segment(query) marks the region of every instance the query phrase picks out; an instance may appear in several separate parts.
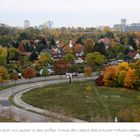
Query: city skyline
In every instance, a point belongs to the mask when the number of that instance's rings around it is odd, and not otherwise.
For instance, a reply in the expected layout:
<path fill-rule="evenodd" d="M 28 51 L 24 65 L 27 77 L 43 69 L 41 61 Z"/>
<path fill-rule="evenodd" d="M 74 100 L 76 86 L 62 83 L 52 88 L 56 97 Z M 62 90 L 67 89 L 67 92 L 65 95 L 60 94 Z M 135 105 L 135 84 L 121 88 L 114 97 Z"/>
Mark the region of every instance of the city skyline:
<path fill-rule="evenodd" d="M 82 27 L 101 26 L 105 25 L 112 26 L 115 24 L 119 24 L 121 18 L 126 18 L 129 24 L 130 23 L 140 22 L 139 7 L 140 1 L 138 0 L 125 0 L 121 1 L 121 0 L 116 1 L 108 0 L 85 0 L 87 1 L 81 0 L 76 0 L 78 1 L 70 0 L 72 1 L 64 0 L 59 0 L 59 2 L 55 0 L 31 0 L 29 1 L 25 0 L 21 2 L 22 1 L 14 0 L 0 0 L 0 22 L 3 22 L 13 26 L 24 26 L 23 21 L 27 19 L 30 21 L 31 26 L 37 26 L 49 20 L 53 21 L 54 23 L 54 27 L 61 27 L 63 26 L 68 27 L 68 26 L 72 27 L 72 26 L 76 27 L 80 26 Z"/>

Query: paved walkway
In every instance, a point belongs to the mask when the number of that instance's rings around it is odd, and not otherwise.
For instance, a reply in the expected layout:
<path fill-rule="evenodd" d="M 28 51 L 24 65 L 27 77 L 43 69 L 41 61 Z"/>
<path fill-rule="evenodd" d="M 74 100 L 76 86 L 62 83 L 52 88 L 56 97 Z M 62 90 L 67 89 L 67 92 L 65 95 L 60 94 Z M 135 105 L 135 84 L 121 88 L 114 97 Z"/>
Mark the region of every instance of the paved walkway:
<path fill-rule="evenodd" d="M 21 108 L 11 105 L 8 106 L 0 105 L 0 110 L 9 108 L 10 109 L 14 112 L 15 112 L 17 120 L 20 121 L 25 121 L 25 120 L 29 122 L 46 122 L 55 121 L 59 122 L 63 120 L 63 121 L 78 122 L 84 122 L 84 121 L 73 118 L 68 117 L 63 115 L 51 112 L 38 108 L 32 106 L 22 101 L 21 98 L 22 94 L 32 89 L 39 87 L 41 87 L 52 84 L 63 83 L 68 82 L 68 79 L 60 79 L 58 80 L 54 80 L 39 82 L 27 84 L 24 84 L 13 87 L 10 88 L 2 91 L 0 91 L 0 101 L 6 101 L 8 102 L 11 95 L 15 94 L 14 99 L 13 97 L 14 103 L 15 104 L 21 107 Z M 77 79 L 73 79 L 73 81 L 85 80 L 88 78 L 75 78 Z M 93 79 L 93 78 L 94 77 L 90 78 Z M 53 117 L 53 121 L 52 119 Z"/>

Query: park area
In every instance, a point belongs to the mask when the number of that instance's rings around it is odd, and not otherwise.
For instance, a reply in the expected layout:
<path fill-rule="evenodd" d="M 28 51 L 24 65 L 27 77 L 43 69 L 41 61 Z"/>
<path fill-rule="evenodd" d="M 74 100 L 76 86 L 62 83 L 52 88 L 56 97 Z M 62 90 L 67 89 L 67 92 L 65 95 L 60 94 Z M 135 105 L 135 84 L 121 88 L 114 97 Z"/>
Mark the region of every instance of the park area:
<path fill-rule="evenodd" d="M 93 80 L 87 80 L 89 81 L 84 81 L 68 83 L 59 84 L 46 86 L 47 87 L 37 88 L 32 90 L 28 92 L 23 94 L 22 99 L 23 100 L 30 105 L 61 114 L 83 120 L 89 122 L 113 122 L 116 117 L 117 117 L 119 122 L 140 122 L 140 91 L 136 90 L 132 90 L 124 88 L 120 88 L 102 87 L 95 86 L 95 84 Z"/>

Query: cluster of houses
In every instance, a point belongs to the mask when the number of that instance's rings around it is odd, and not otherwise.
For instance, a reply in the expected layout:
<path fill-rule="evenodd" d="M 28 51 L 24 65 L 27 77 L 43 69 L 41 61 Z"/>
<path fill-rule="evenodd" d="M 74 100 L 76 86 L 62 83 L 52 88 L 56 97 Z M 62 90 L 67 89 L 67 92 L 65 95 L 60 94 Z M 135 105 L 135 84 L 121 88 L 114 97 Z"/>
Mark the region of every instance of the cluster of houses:
<path fill-rule="evenodd" d="M 19 50 L 22 55 L 31 56 L 32 53 L 35 52 L 36 52 L 36 55 L 39 55 L 41 51 L 42 52 L 47 52 L 51 55 L 54 60 L 58 60 L 58 59 L 62 58 L 63 55 L 68 51 L 73 51 L 77 59 L 74 61 L 77 63 L 82 63 L 84 60 L 82 56 L 84 55 L 84 46 L 81 44 L 76 44 L 75 40 L 73 39 L 69 40 L 69 45 L 66 46 L 65 44 L 58 40 L 57 41 L 53 40 L 54 43 L 52 44 L 48 43 L 45 39 L 37 39 L 33 41 L 22 40 L 19 44 L 17 44 L 14 42 L 13 41 L 13 46 L 19 49 Z M 131 59 L 140 59 L 140 54 L 135 51 L 132 46 L 127 46 L 131 51 L 128 52 L 128 57 L 129 55 Z M 107 38 L 109 37 L 106 37 L 99 39 L 98 43 L 103 42 L 107 51 L 108 47 L 109 49 L 109 44 L 111 43 L 111 39 Z M 78 45 L 78 47 L 74 47 L 77 45 Z"/>

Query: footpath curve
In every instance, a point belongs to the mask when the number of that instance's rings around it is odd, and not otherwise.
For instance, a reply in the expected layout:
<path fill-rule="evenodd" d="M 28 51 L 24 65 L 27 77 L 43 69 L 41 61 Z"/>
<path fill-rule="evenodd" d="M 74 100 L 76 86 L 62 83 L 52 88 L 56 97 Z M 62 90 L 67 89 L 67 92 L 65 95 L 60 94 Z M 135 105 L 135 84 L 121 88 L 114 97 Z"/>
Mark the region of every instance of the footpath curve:
<path fill-rule="evenodd" d="M 61 122 L 59 121 L 76 122 L 84 122 L 84 121 L 73 118 L 68 117 L 61 114 L 55 113 L 48 111 L 35 107 L 32 106 L 28 104 L 21 100 L 21 98 L 22 94 L 26 92 L 35 88 L 41 87 L 49 85 L 54 84 L 64 83 L 70 81 L 67 79 L 60 79 L 56 80 L 53 80 L 40 82 L 24 84 L 9 88 L 5 90 L 1 91 L 0 92 L 0 103 L 3 102 L 4 104 L 4 102 L 8 105 L 0 104 L 0 110 L 6 109 L 10 109 L 17 115 L 15 116 L 18 121 L 38 122 L 50 122 L 52 121 L 51 117 L 52 119 L 53 117 L 53 121 Z M 87 80 L 87 78 L 75 78 L 77 79 L 73 79 L 73 81 Z M 12 106 L 9 102 L 9 99 L 12 100 Z M 89 79 L 97 78 L 95 76 L 90 78 Z"/>

